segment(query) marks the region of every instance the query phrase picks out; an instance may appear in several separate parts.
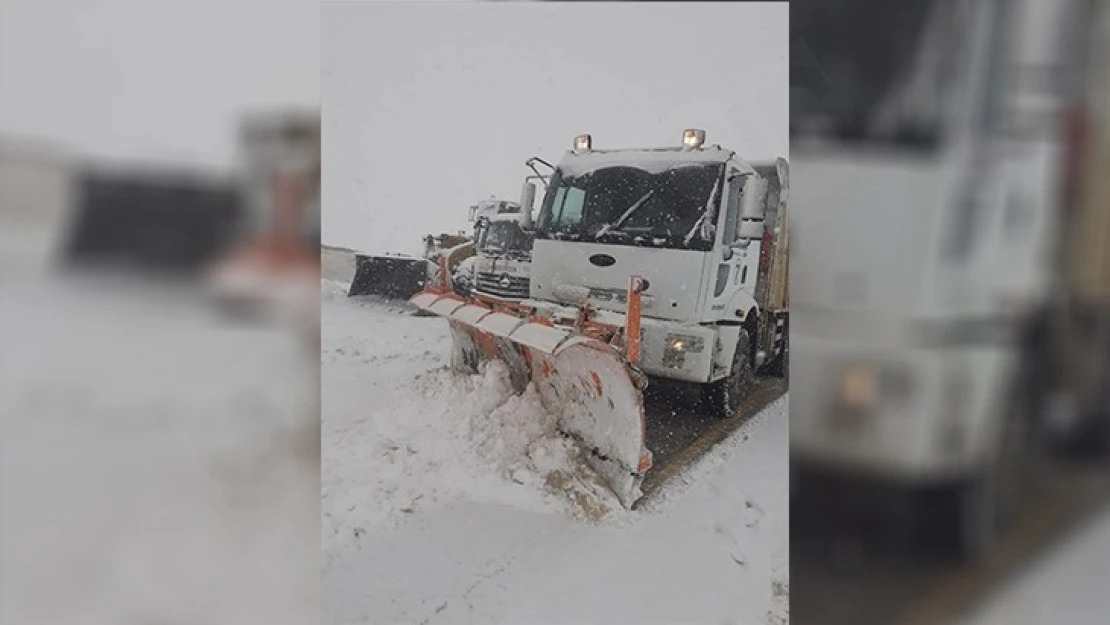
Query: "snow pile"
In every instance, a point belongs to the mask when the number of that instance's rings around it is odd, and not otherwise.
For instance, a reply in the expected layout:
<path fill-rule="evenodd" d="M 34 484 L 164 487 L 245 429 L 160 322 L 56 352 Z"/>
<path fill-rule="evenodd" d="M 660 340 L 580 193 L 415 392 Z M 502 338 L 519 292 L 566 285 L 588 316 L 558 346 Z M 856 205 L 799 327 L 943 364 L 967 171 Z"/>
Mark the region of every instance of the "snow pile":
<path fill-rule="evenodd" d="M 367 530 L 396 525 L 410 516 L 455 501 L 489 502 L 542 513 L 569 514 L 596 521 L 621 507 L 584 462 L 579 447 L 557 433 L 555 418 L 544 410 L 532 386 L 520 396 L 513 392 L 507 367 L 501 362 L 489 362 L 478 375 L 459 375 L 448 368 L 450 341 L 445 322 L 437 318 L 400 317 L 371 305 L 349 306 L 324 300 L 324 441 L 323 480 L 325 550 L 330 560 L 336 553 L 358 546 Z M 359 393 L 332 393 L 328 389 L 341 384 L 347 389 L 361 387 Z M 340 341 L 340 327 L 350 333 Z M 354 309 L 356 317 L 345 316 Z"/>
<path fill-rule="evenodd" d="M 533 390 L 514 396 L 503 364 L 493 362 L 478 375 L 464 376 L 449 372 L 451 335 L 444 319 L 398 315 L 379 302 L 326 298 L 323 305 L 324 456 L 323 471 L 325 622 L 437 623 L 498 623 L 609 622 L 784 623 L 788 622 L 788 424 L 785 398 L 764 410 L 634 513 L 625 512 L 585 467 L 578 447 L 559 435 Z"/>
<path fill-rule="evenodd" d="M 350 283 L 337 280 L 325 279 L 321 279 L 321 299 L 324 301 L 333 301 L 346 299 L 350 288 Z"/>
<path fill-rule="evenodd" d="M 25 281 L 10 274 L 0 279 L 0 323 L 6 331 L 0 355 L 0 577 L 0 623 L 303 623 L 319 616 L 319 476 L 312 459 L 297 455 L 304 407 L 316 389 L 305 381 L 301 345 L 281 328 L 223 324 L 196 292 L 123 280 L 50 277 Z"/>
<path fill-rule="evenodd" d="M 1110 509 L 1104 509 L 1073 532 L 1067 539 L 1051 549 L 1037 562 L 1005 583 L 984 603 L 959 622 L 963 625 L 1006 625 L 1019 622 L 1040 625 L 1067 623 L 1071 625 L 1093 625 L 1106 622 L 1106 577 L 1110 570 Z"/>
<path fill-rule="evenodd" d="M 433 428 L 455 434 L 455 438 L 467 441 L 467 448 L 459 451 L 470 452 L 477 469 L 519 481 L 515 474 L 521 470 L 531 444 L 543 437 L 554 435 L 555 423 L 551 416 L 545 412 L 532 388 L 519 397 L 514 393 L 509 380 L 507 367 L 502 362 L 491 362 L 476 376 L 460 376 L 444 368 L 418 377 L 413 389 L 430 404 L 427 415 L 431 417 L 427 424 Z"/>
<path fill-rule="evenodd" d="M 408 404 L 393 403 L 369 410 L 367 419 L 337 432 L 325 463 L 359 464 L 361 477 L 356 487 L 337 488 L 325 478 L 325 507 L 330 529 L 328 552 L 357 541 L 363 532 L 375 526 L 394 524 L 419 510 L 454 500 L 493 502 L 535 511 L 567 511 L 597 520 L 618 505 L 581 461 L 579 448 L 557 433 L 555 419 L 545 411 L 531 386 L 523 395 L 514 394 L 505 365 L 493 361 L 478 376 L 459 375 L 444 367 L 419 375 L 402 394 Z M 567 497 L 552 497 L 552 492 L 566 493 Z"/>
<path fill-rule="evenodd" d="M 583 523 L 559 514 L 549 514 L 486 501 L 449 501 L 434 509 L 419 510 L 402 523 L 374 528 L 363 534 L 361 549 L 341 553 L 324 567 L 324 621 L 339 623 L 372 622 L 445 624 L 468 622 L 497 623 L 757 623 L 777 625 L 788 623 L 788 561 L 787 440 L 786 401 L 779 401 L 750 422 L 745 431 L 716 447 L 681 479 L 664 487 L 668 496 L 637 512 L 619 516 L 621 523 Z"/>

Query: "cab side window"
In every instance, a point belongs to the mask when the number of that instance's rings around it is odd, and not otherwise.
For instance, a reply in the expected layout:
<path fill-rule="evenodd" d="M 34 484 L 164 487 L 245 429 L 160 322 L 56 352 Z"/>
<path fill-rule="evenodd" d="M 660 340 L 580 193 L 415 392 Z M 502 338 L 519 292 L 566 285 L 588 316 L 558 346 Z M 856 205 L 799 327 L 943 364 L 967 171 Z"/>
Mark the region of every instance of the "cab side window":
<path fill-rule="evenodd" d="M 740 216 L 741 191 L 745 180 L 735 168 L 729 168 L 727 179 L 727 191 L 723 229 L 723 241 L 726 245 L 736 240 Z"/>

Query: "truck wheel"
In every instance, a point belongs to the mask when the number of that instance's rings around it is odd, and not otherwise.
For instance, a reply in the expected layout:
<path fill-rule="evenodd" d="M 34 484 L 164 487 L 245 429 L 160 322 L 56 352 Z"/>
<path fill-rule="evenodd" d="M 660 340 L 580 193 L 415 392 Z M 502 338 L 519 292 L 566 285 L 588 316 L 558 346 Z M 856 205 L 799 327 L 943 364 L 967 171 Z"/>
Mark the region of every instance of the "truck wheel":
<path fill-rule="evenodd" d="M 741 401 L 750 393 L 755 383 L 755 375 L 750 356 L 750 340 L 746 331 L 741 331 L 733 357 L 730 375 L 723 379 L 705 384 L 702 389 L 702 399 L 705 410 L 712 415 L 723 418 L 731 416 L 739 406 Z"/>
<path fill-rule="evenodd" d="M 957 529 L 957 547 L 960 555 L 964 560 L 979 561 L 991 555 L 1016 515 L 1023 498 L 1031 472 L 1036 468 L 1028 444 L 1027 420 L 1019 417 L 1007 419 L 1002 436 L 1001 444 L 998 454 L 978 477 L 956 489 Z"/>

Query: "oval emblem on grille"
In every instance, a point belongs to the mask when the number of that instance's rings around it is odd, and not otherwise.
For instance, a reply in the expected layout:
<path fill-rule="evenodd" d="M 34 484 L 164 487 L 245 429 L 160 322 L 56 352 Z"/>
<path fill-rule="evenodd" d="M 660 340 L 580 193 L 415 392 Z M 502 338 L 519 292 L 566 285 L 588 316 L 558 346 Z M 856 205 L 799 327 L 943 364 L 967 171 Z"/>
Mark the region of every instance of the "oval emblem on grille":
<path fill-rule="evenodd" d="M 511 281 L 508 275 L 504 275 L 501 279 L 499 283 L 502 288 L 509 288 L 511 285 Z"/>
<path fill-rule="evenodd" d="M 606 254 L 596 254 L 589 257 L 589 262 L 595 266 L 604 267 L 612 266 L 616 262 L 615 258 Z"/>

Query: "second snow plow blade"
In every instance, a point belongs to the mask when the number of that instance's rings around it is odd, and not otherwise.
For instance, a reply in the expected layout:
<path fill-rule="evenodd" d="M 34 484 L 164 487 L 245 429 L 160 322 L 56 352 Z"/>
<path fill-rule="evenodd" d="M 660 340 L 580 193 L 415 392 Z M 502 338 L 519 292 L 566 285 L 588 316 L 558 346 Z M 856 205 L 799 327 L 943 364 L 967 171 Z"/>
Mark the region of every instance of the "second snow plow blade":
<path fill-rule="evenodd" d="M 356 262 L 355 273 L 348 292 L 348 297 L 375 295 L 390 299 L 406 300 L 422 289 L 426 283 L 428 271 L 428 262 L 424 259 L 387 256 L 371 256 L 356 254 Z"/>
<path fill-rule="evenodd" d="M 453 365 L 460 370 L 474 372 L 479 362 L 496 358 L 508 364 L 513 385 L 519 392 L 533 382 L 545 408 L 556 416 L 561 430 L 586 445 L 589 450 L 587 462 L 604 480 L 625 507 L 630 507 L 641 495 L 640 486 L 653 461 L 645 443 L 643 389 L 646 381 L 613 345 L 570 328 L 556 326 L 545 321 L 468 302 L 455 295 L 432 290 L 419 293 L 410 300 L 419 309 L 447 318 L 454 338 Z"/>

